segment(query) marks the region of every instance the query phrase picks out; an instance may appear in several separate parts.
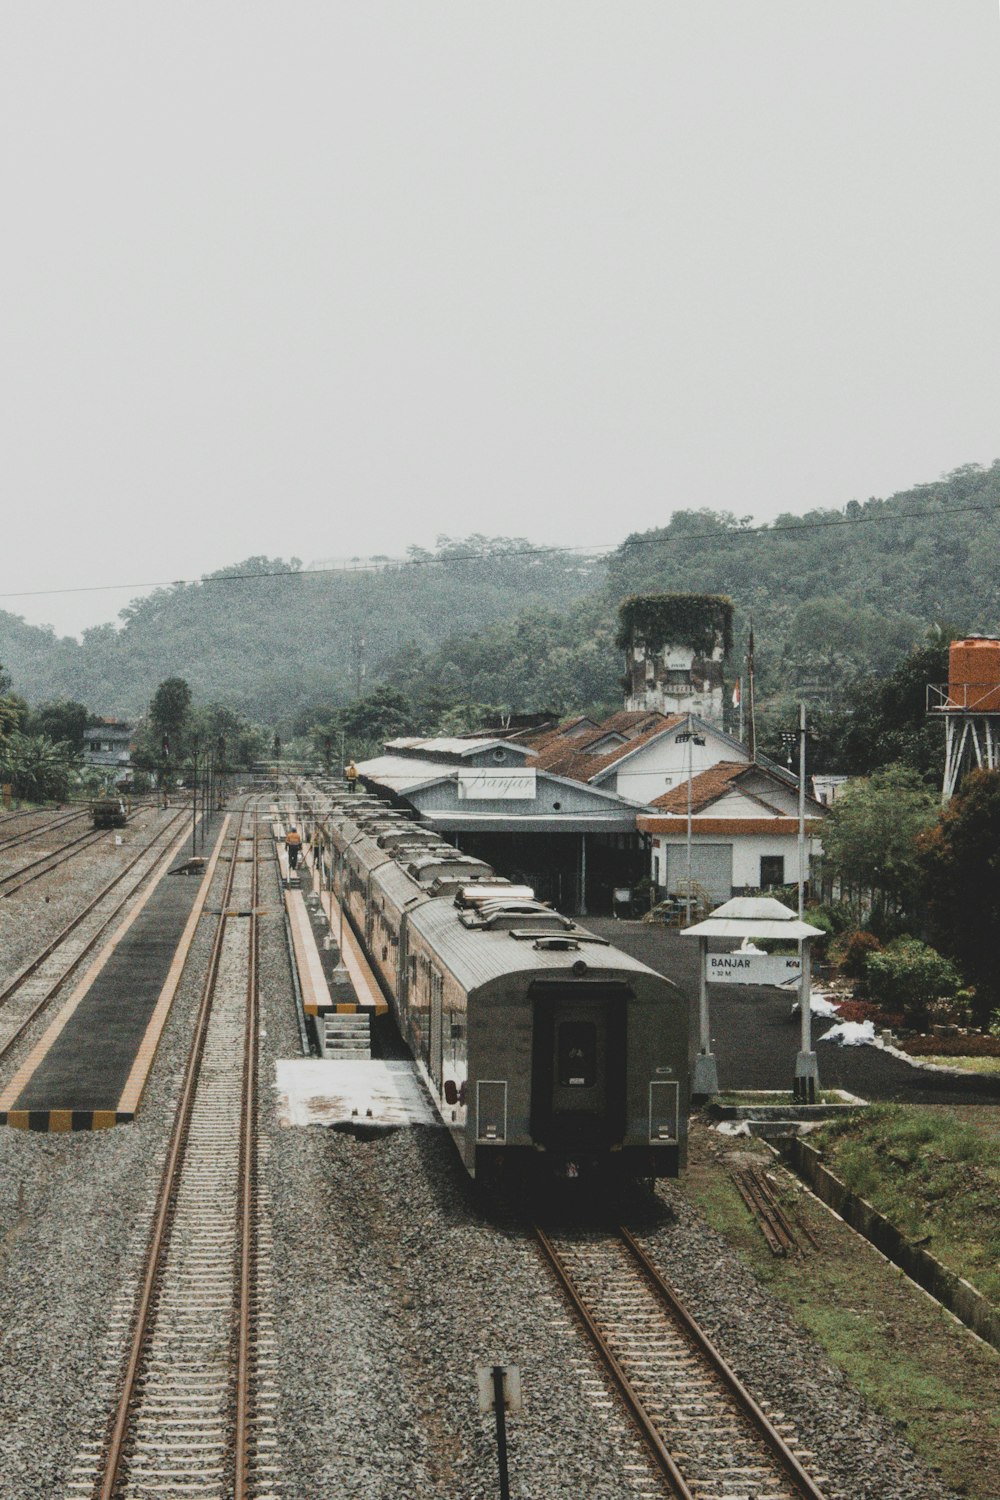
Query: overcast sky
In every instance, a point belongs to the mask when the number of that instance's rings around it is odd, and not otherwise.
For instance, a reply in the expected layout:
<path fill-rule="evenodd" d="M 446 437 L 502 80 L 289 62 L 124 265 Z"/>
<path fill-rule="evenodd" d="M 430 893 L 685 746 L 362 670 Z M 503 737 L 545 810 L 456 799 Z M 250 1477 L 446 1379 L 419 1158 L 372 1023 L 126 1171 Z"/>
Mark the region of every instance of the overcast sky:
<path fill-rule="evenodd" d="M 542 543 L 603 544 L 663 522 L 679 507 L 725 508 L 760 518 L 887 493 L 1000 454 L 1000 21 L 997 0 L 493 0 L 307 0 L 266 3 L 0 3 L 0 287 L 0 450 L 5 501 L 0 548 L 0 606 L 65 633 L 114 617 L 140 583 L 192 577 L 254 554 L 336 558 L 431 545 L 438 533 L 525 535 Z M 15 591 L 87 588 L 115 582 L 126 590 L 13 598 Z"/>

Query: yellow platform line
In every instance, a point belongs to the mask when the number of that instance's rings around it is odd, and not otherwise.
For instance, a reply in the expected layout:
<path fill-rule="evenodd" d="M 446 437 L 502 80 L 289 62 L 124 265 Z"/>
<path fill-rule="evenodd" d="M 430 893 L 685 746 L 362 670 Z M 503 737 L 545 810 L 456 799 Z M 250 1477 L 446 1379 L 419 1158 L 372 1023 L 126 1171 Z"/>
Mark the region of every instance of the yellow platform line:
<path fill-rule="evenodd" d="M 192 939 L 205 904 L 231 820 L 228 813 L 223 821 L 217 841 L 206 869 L 191 912 L 174 955 L 168 975 L 150 1019 L 122 1094 L 116 1107 L 116 1112 L 133 1114 L 137 1111 L 160 1039 L 189 953 Z"/>
<path fill-rule="evenodd" d="M 321 1008 L 330 1009 L 331 998 L 302 895 L 300 890 L 285 890 L 285 901 L 291 927 L 293 946 L 303 999 L 304 1014 L 316 1016 Z"/>
<path fill-rule="evenodd" d="M 52 1022 L 0 1097 L 0 1112 L 9 1111 L 37 1067 L 66 1025 L 121 941 L 147 904 L 165 874 L 166 870 L 187 843 L 190 832 L 186 831 L 161 859 L 159 867 L 153 865 L 154 876 L 144 893 L 84 974 L 62 1009 Z"/>
<path fill-rule="evenodd" d="M 341 959 L 349 974 L 360 1006 L 364 1009 L 373 1010 L 376 1015 L 384 1015 L 389 1008 L 379 983 L 355 937 L 345 912 L 343 923 L 343 950 Z M 340 928 L 339 904 L 333 892 L 321 889 L 318 863 L 314 860 L 311 848 L 305 845 L 303 851 L 307 865 L 311 866 L 314 890 L 320 897 L 321 905 L 327 916 L 331 933 L 338 933 Z"/>
<path fill-rule="evenodd" d="M 378 1015 L 386 1014 L 388 1006 L 378 981 L 355 935 L 345 914 L 343 925 L 343 942 L 342 961 L 348 972 L 359 1003 L 362 1008 L 372 1010 Z M 336 899 L 327 891 L 323 896 L 323 904 L 328 913 L 331 931 L 338 931 L 339 917 Z"/>

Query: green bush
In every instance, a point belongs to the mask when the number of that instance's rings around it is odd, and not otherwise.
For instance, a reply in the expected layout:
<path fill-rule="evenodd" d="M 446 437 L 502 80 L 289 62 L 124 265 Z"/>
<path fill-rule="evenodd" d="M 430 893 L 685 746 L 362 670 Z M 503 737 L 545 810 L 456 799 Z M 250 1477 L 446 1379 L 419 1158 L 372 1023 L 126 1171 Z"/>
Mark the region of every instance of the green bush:
<path fill-rule="evenodd" d="M 822 936 L 814 938 L 812 950 L 814 958 L 825 959 L 831 939 L 836 935 L 836 929 L 834 923 L 826 909 L 819 906 L 805 908 L 804 917 L 805 922 L 822 930 Z"/>
<path fill-rule="evenodd" d="M 871 1000 L 888 1010 L 896 1010 L 902 1013 L 905 1025 L 924 1030 L 928 1022 L 932 1005 L 939 1000 L 955 1000 L 962 983 L 961 977 L 952 963 L 928 945 L 911 937 L 898 938 L 883 950 L 870 952 L 865 963 L 865 976 Z"/>
<path fill-rule="evenodd" d="M 816 904 L 808 907 L 805 914 L 807 920 L 818 926 L 823 926 L 825 930 L 837 937 L 852 928 L 857 919 L 847 902 L 830 902 Z"/>

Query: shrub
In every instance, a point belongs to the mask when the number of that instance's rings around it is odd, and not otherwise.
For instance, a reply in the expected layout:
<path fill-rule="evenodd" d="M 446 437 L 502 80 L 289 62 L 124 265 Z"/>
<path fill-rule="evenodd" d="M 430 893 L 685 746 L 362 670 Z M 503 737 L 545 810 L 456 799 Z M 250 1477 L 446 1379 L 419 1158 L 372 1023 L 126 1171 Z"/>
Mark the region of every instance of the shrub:
<path fill-rule="evenodd" d="M 874 934 L 863 930 L 853 932 L 847 936 L 840 949 L 842 956 L 840 962 L 844 973 L 849 977 L 855 979 L 863 979 L 866 974 L 868 960 L 872 954 L 880 951 L 882 946 L 879 940 Z"/>
<path fill-rule="evenodd" d="M 896 1029 L 902 1025 L 904 1019 L 900 1013 L 885 1010 L 879 1006 L 867 1001 L 853 999 L 836 1002 L 836 1008 L 839 1019 L 846 1021 L 863 1022 L 870 1019 L 875 1027 Z"/>
<path fill-rule="evenodd" d="M 918 1029 L 926 1028 L 933 1003 L 941 999 L 954 1000 L 961 986 L 961 978 L 953 964 L 928 945 L 914 938 L 899 938 L 882 951 L 870 951 L 865 966 L 865 976 L 872 1001 L 884 1009 L 901 1011 L 905 1024 Z"/>
<path fill-rule="evenodd" d="M 836 931 L 834 924 L 827 910 L 819 906 L 804 909 L 804 920 L 811 925 L 822 929 L 822 935 L 813 939 L 812 949 L 814 957 L 822 959 L 826 957 L 829 944 Z"/>
<path fill-rule="evenodd" d="M 831 933 L 835 936 L 839 936 L 851 928 L 856 920 L 847 902 L 830 902 L 828 903 L 818 903 L 807 908 L 805 915 L 805 919 Z"/>

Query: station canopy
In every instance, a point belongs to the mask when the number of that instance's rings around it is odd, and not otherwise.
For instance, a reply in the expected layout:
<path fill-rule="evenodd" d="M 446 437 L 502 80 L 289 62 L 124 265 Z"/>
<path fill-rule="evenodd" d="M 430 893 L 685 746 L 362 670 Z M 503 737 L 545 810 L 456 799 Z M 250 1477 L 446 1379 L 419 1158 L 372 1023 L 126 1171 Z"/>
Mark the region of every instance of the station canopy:
<path fill-rule="evenodd" d="M 797 913 L 774 898 L 764 897 L 736 897 L 722 904 L 704 920 L 682 930 L 682 935 L 707 938 L 776 939 L 795 942 L 822 935 L 824 930 L 799 920 Z"/>

